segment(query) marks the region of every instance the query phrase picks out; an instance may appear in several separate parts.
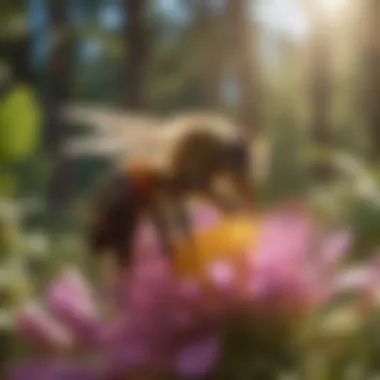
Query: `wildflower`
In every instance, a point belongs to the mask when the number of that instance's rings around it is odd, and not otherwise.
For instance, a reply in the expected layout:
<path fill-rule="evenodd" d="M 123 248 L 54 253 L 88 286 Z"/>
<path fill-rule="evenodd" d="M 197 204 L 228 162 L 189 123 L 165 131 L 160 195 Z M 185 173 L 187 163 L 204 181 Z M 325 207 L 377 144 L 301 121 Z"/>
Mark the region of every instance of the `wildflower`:
<path fill-rule="evenodd" d="M 43 318 L 30 324 L 38 336 L 39 342 L 43 338 L 58 345 L 67 343 L 86 345 L 87 357 L 96 354 L 98 365 L 95 370 L 93 361 L 87 359 L 85 367 L 90 379 L 105 380 L 128 377 L 138 374 L 153 378 L 157 375 L 175 375 L 183 378 L 204 376 L 217 371 L 221 363 L 243 361 L 240 367 L 248 366 L 261 368 L 262 363 L 278 359 L 278 351 L 283 347 L 283 353 L 289 351 L 289 344 L 293 344 L 300 321 L 314 313 L 347 287 L 341 280 L 343 276 L 341 266 L 349 245 L 349 235 L 342 231 L 332 235 L 322 231 L 306 209 L 280 208 L 253 218 L 242 216 L 224 218 L 208 208 L 199 208 L 193 215 L 195 227 L 195 245 L 184 238 L 178 240 L 173 258 L 161 252 L 159 242 L 152 228 L 145 223 L 137 233 L 133 267 L 129 276 L 120 282 L 118 291 L 123 302 L 116 306 L 113 319 L 104 319 L 89 287 L 77 272 L 64 273 L 48 288 L 45 301 L 53 319 L 65 327 L 65 332 Z M 59 379 L 54 365 L 48 365 L 44 380 Z M 24 379 L 16 369 L 11 380 Z M 71 368 L 79 369 L 78 364 L 74 362 Z"/>
<path fill-rule="evenodd" d="M 60 275 L 48 288 L 46 292 L 45 302 L 42 306 L 34 302 L 27 304 L 17 318 L 16 323 L 19 329 L 28 339 L 38 345 L 47 345 L 53 347 L 66 346 L 78 344 L 83 341 L 88 344 L 94 343 L 97 339 L 99 324 L 99 315 L 96 309 L 94 299 L 88 285 L 82 278 L 79 272 L 73 268 L 69 268 Z"/>
<path fill-rule="evenodd" d="M 69 331 L 63 326 L 56 321 L 39 305 L 35 303 L 29 303 L 24 309 L 17 322 L 19 330 L 27 339 L 35 344 L 45 346 L 48 348 L 55 348 L 68 347 L 73 344 L 73 339 Z"/>
<path fill-rule="evenodd" d="M 76 365 L 72 365 L 60 362 L 34 361 L 35 362 L 25 363 L 22 365 L 13 367 L 9 372 L 9 379 L 32 380 L 52 379 L 61 380 L 102 380 L 103 376 L 102 371 L 95 367 L 92 368 L 87 366 Z"/>
<path fill-rule="evenodd" d="M 83 340 L 87 342 L 96 338 L 96 330 L 98 326 L 99 316 L 94 300 L 94 296 L 91 292 L 89 287 L 76 270 L 72 269 L 64 273 L 47 289 L 46 298 L 49 309 L 51 312 L 60 322 L 70 326 L 76 336 L 76 340 Z"/>

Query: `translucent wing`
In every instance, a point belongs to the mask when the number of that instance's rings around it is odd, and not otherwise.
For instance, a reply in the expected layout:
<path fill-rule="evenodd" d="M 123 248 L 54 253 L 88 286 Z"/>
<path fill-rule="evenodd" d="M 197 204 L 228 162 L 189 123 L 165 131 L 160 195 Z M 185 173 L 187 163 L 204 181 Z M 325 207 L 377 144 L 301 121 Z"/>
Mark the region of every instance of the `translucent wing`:
<path fill-rule="evenodd" d="M 139 129 L 144 129 L 148 126 L 152 128 L 162 123 L 158 117 L 143 115 L 125 111 L 119 108 L 117 108 L 87 104 L 76 103 L 74 104 L 68 104 L 62 107 L 61 114 L 64 118 L 71 122 L 84 123 L 90 126 L 97 133 L 110 133 L 125 132 L 126 128 Z"/>
<path fill-rule="evenodd" d="M 163 121 L 157 117 L 129 113 L 119 109 L 85 104 L 70 104 L 63 107 L 61 113 L 63 118 L 71 124 L 85 124 L 94 131 L 87 136 L 76 137 L 69 140 L 66 145 L 65 150 L 68 155 L 73 156 L 83 156 L 98 155 L 116 157 L 114 158 L 126 157 L 129 159 L 151 159 L 155 157 L 157 161 L 163 150 L 168 137 L 168 133 L 163 126 Z"/>

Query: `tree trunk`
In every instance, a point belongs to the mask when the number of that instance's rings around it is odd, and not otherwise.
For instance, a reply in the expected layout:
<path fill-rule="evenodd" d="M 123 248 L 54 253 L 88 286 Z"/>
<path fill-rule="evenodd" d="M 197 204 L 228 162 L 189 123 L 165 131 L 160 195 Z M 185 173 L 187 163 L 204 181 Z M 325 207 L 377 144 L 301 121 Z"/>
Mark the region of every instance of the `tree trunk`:
<path fill-rule="evenodd" d="M 261 124 L 261 117 L 260 113 L 261 103 L 261 95 L 259 79 L 259 64 L 258 51 L 257 30 L 250 19 L 251 13 L 246 0 L 228 0 L 228 12 L 230 20 L 230 37 L 231 47 L 230 51 L 233 58 L 234 69 L 236 76 L 239 94 L 238 117 L 241 123 L 248 135 L 252 135 L 259 131 Z"/>
<path fill-rule="evenodd" d="M 205 106 L 209 109 L 219 111 L 222 107 L 221 100 L 222 84 L 226 68 L 227 56 L 228 51 L 225 44 L 228 31 L 226 28 L 227 15 L 225 7 L 217 12 L 212 9 L 208 0 L 199 1 L 197 16 L 198 19 L 196 23 L 198 34 L 197 42 L 201 42 L 202 46 L 200 53 L 202 57 L 202 70 L 203 78 L 201 78 L 202 84 L 203 101 Z"/>
<path fill-rule="evenodd" d="M 65 204 L 69 193 L 69 186 L 70 182 L 67 159 L 64 154 L 63 149 L 64 144 L 67 137 L 68 130 L 64 124 L 60 117 L 60 106 L 68 100 L 70 72 L 69 68 L 70 60 L 71 46 L 68 34 L 68 4 L 66 0 L 49 0 L 48 7 L 49 5 L 51 28 L 50 32 L 53 38 L 53 44 L 49 62 L 50 92 L 47 114 L 48 130 L 49 132 L 47 138 L 48 148 L 52 156 L 53 168 L 49 198 L 49 211 L 55 215 L 61 215 L 65 208 Z"/>
<path fill-rule="evenodd" d="M 138 111 L 143 109 L 146 104 L 146 83 L 148 72 L 148 65 L 149 61 L 148 52 L 148 44 L 147 11 L 147 4 L 146 0 L 123 0 L 124 8 L 124 14 L 126 22 L 124 35 L 127 54 L 127 58 L 125 76 L 126 100 L 126 105 L 129 109 Z"/>
<path fill-rule="evenodd" d="M 364 62 L 363 73 L 365 77 L 364 92 L 364 103 L 366 118 L 368 123 L 372 145 L 372 158 L 379 163 L 380 157 L 380 73 L 379 69 L 380 65 L 380 42 L 379 38 L 380 28 L 380 4 L 378 0 L 367 0 L 366 9 L 366 14 L 364 19 L 366 31 L 364 45 Z"/>
<path fill-rule="evenodd" d="M 310 82 L 311 86 L 310 90 L 311 102 L 311 128 L 313 140 L 319 144 L 325 145 L 330 143 L 330 124 L 329 120 L 330 114 L 331 90 L 330 56 L 329 45 L 329 25 L 324 21 L 324 16 L 314 13 L 315 15 L 312 25 L 312 34 L 310 38 Z"/>
<path fill-rule="evenodd" d="M 330 116 L 331 94 L 331 64 L 329 24 L 323 11 L 316 6 L 312 14 L 312 29 L 309 46 L 310 50 L 310 91 L 311 115 L 310 128 L 312 141 L 321 147 L 325 148 L 331 146 L 331 133 Z M 329 165 L 323 162 L 316 164 L 313 168 L 313 177 L 319 181 L 324 181 L 330 178 L 331 171 Z"/>

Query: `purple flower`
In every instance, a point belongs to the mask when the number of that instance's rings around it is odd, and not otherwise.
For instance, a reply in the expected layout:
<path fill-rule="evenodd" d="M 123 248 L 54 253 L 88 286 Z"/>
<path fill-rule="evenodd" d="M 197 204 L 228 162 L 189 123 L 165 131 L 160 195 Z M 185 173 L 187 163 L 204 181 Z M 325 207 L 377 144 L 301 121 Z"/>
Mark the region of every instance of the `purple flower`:
<path fill-rule="evenodd" d="M 81 276 L 79 272 L 73 269 L 70 269 L 61 273 L 58 277 L 48 288 L 46 292 L 45 302 L 40 304 L 33 302 L 20 311 L 16 320 L 16 325 L 21 334 L 23 335 L 30 341 L 41 346 L 60 347 L 67 347 L 77 345 L 82 343 L 88 346 L 92 346 L 97 343 L 99 339 L 99 335 L 102 330 L 96 306 L 93 300 L 94 298 L 88 285 Z"/>
<path fill-rule="evenodd" d="M 174 365 L 175 372 L 183 376 L 189 377 L 201 375 L 205 373 L 214 365 L 215 365 L 219 354 L 220 342 L 213 336 L 208 338 L 206 337 L 183 348 L 178 352 L 175 358 Z"/>
<path fill-rule="evenodd" d="M 335 279 L 335 271 L 344 259 L 347 252 L 350 237 L 346 232 L 329 235 L 324 235 L 309 213 L 296 209 L 280 209 L 268 214 L 262 221 L 262 231 L 258 247 L 248 254 L 249 269 L 248 274 L 249 290 L 252 296 L 252 300 L 260 310 L 267 309 L 273 313 L 273 308 L 288 313 L 302 314 L 328 299 Z"/>
<path fill-rule="evenodd" d="M 45 301 L 50 314 L 37 315 L 23 314 L 19 320 L 20 331 L 35 342 L 43 342 L 56 345 L 87 344 L 89 352 L 95 351 L 102 363 L 101 369 L 90 366 L 87 370 L 90 376 L 97 375 L 96 379 L 105 380 L 142 373 L 147 374 L 174 374 L 184 378 L 204 375 L 214 370 L 222 354 L 225 325 L 233 316 L 242 316 L 253 323 L 271 323 L 286 316 L 296 324 L 300 317 L 305 317 L 348 288 L 352 282 L 349 278 L 352 270 L 343 271 L 341 266 L 346 254 L 351 236 L 345 232 L 335 234 L 325 233 L 306 209 L 280 208 L 257 217 L 248 222 L 248 233 L 252 226 L 252 237 L 247 240 L 246 248 L 226 257 L 222 252 L 212 252 L 211 260 L 201 261 L 205 267 L 187 277 L 179 275 L 174 264 L 161 250 L 157 235 L 149 224 L 142 224 L 137 234 L 134 250 L 133 268 L 127 277 L 120 279 L 116 291 L 122 302 L 111 320 L 101 320 L 99 313 L 101 305 L 96 305 L 94 295 L 79 273 L 71 270 L 60 275 L 47 290 Z M 224 219 L 214 210 L 206 207 L 197 209 L 192 214 L 197 233 L 217 225 Z M 60 380 L 68 373 L 66 368 L 48 364 L 43 378 L 47 380 Z M 357 288 L 368 288 L 373 282 L 365 280 L 374 275 L 369 272 L 360 273 L 361 279 Z M 230 239 L 223 232 L 217 239 Z M 10 377 L 17 380 L 22 377 Z"/>
<path fill-rule="evenodd" d="M 25 363 L 11 368 L 8 374 L 8 378 L 11 380 L 48 380 L 52 379 L 57 380 L 102 380 L 104 377 L 102 368 L 92 366 L 75 365 L 64 363 L 58 363 L 44 361 L 40 362 L 34 361 L 36 362 Z"/>
<path fill-rule="evenodd" d="M 35 344 L 49 348 L 56 348 L 69 347 L 73 345 L 74 341 L 72 334 L 66 327 L 58 322 L 53 318 L 49 314 L 43 307 L 35 303 L 31 303 L 25 306 L 25 307 L 16 320 L 16 324 L 20 333 L 29 341 Z"/>
<path fill-rule="evenodd" d="M 94 296 L 91 291 L 89 286 L 85 283 L 79 272 L 72 268 L 62 274 L 58 279 L 48 287 L 46 294 L 46 301 L 49 309 L 54 317 L 67 326 L 69 326 L 78 341 L 84 341 L 88 343 L 93 340 L 95 341 L 98 327 L 99 318 L 97 308 L 94 302 Z"/>

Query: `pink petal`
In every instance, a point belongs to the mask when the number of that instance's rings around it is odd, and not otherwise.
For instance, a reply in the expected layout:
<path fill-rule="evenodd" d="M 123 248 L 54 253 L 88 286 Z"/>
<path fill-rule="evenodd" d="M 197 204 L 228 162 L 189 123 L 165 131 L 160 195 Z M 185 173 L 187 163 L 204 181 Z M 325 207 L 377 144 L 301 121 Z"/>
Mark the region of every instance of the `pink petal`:
<path fill-rule="evenodd" d="M 21 335 L 32 343 L 51 346 L 54 347 L 66 347 L 71 346 L 73 342 L 73 338 L 69 331 L 55 320 L 45 311 L 38 305 L 34 304 L 29 304 L 19 315 L 16 321 L 17 328 Z"/>
<path fill-rule="evenodd" d="M 212 263 L 209 269 L 209 274 L 210 278 L 214 284 L 221 288 L 225 288 L 232 284 L 232 282 L 234 278 L 234 273 L 231 267 L 231 265 L 226 262 L 219 262 L 221 261 Z"/>
<path fill-rule="evenodd" d="M 291 262 L 294 263 L 303 258 L 308 251 L 311 236 L 313 232 L 311 220 L 305 215 L 296 212 L 278 211 L 267 216 L 262 223 L 262 231 L 257 252 L 257 256 L 256 261 L 270 264 L 274 262 L 280 265 Z"/>
<path fill-rule="evenodd" d="M 203 229 L 211 226 L 220 221 L 221 217 L 220 211 L 219 213 L 216 208 L 209 205 L 201 204 L 203 205 L 198 205 L 192 209 L 192 222 L 196 227 L 198 229 Z"/>
<path fill-rule="evenodd" d="M 53 283 L 48 287 L 46 296 L 49 308 L 54 315 L 74 331 L 79 339 L 92 339 L 95 333 L 95 329 L 98 321 L 98 315 L 93 296 L 90 289 L 78 271 L 74 270 L 70 270 L 65 272 Z"/>
<path fill-rule="evenodd" d="M 319 257 L 322 265 L 329 267 L 335 266 L 337 264 L 345 257 L 351 244 L 352 238 L 351 234 L 346 231 L 342 231 L 342 232 L 334 234 L 326 239 L 323 243 Z"/>
<path fill-rule="evenodd" d="M 51 284 L 47 291 L 48 302 L 51 301 L 51 306 L 55 306 L 57 302 L 60 303 L 60 301 L 79 315 L 87 319 L 96 319 L 98 315 L 96 306 L 94 300 L 94 296 L 89 286 L 81 275 L 80 272 L 75 269 L 71 269 L 61 274 L 61 276 L 56 281 Z"/>
<path fill-rule="evenodd" d="M 210 338 L 205 338 L 191 344 L 180 350 L 175 359 L 174 366 L 175 371 L 181 375 L 188 376 L 195 376 L 204 374 L 210 371 L 216 363 L 219 355 L 219 340 L 215 337 L 208 337 Z"/>
<path fill-rule="evenodd" d="M 194 279 L 186 279 L 180 283 L 179 288 L 179 292 L 181 296 L 186 298 L 190 300 L 198 300 L 201 295 L 201 288 L 199 282 Z"/>
<path fill-rule="evenodd" d="M 16 366 L 11 367 L 8 373 L 8 379 L 11 380 L 101 380 L 104 375 L 101 369 L 97 368 L 89 368 L 70 365 L 62 363 L 38 362 L 32 362 L 30 363 L 22 363 Z"/>
<path fill-rule="evenodd" d="M 108 351 L 108 364 L 110 372 L 119 373 L 126 373 L 135 371 L 137 369 L 145 369 L 160 364 L 160 360 L 164 360 L 165 353 L 163 349 L 158 352 L 153 352 L 154 341 L 145 339 L 144 337 L 133 332 L 123 337 L 123 341 L 117 341 Z"/>
<path fill-rule="evenodd" d="M 144 260 L 152 258 L 162 257 L 166 253 L 162 251 L 162 246 L 160 243 L 158 232 L 152 223 L 144 221 L 137 228 L 134 242 L 133 255 L 133 262 L 138 263 L 141 259 Z"/>
<path fill-rule="evenodd" d="M 152 285 L 160 283 L 165 282 L 172 277 L 172 266 L 169 260 L 164 257 L 159 257 L 157 258 L 143 259 L 134 267 L 133 276 L 133 280 L 136 281 L 148 283 Z"/>

